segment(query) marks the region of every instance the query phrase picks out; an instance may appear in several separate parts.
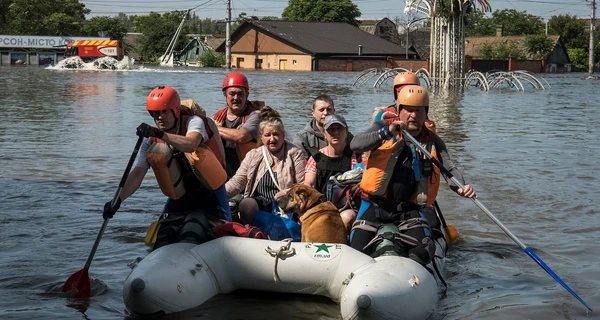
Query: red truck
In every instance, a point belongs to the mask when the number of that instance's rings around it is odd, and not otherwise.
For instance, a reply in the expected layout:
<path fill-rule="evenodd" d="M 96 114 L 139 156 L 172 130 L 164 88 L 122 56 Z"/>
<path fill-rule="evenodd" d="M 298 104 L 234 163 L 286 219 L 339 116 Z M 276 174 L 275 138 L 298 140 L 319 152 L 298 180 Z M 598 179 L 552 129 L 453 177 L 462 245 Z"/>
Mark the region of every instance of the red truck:
<path fill-rule="evenodd" d="M 67 44 L 64 56 L 67 57 L 78 56 L 85 62 L 89 62 L 101 57 L 112 57 L 120 61 L 124 56 L 123 46 L 122 41 L 114 40 L 79 40 Z"/>

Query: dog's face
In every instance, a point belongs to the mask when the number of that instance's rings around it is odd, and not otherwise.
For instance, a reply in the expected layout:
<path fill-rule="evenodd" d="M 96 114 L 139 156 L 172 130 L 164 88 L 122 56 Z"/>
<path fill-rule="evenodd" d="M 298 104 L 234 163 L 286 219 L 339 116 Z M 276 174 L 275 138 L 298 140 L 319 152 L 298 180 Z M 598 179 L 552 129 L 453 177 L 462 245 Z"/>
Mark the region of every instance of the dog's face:
<path fill-rule="evenodd" d="M 278 206 L 284 210 L 287 213 L 295 212 L 300 216 L 305 212 L 317 204 L 321 202 L 322 194 L 313 188 L 310 187 L 303 184 L 294 184 L 287 193 L 287 194 L 277 199 Z"/>

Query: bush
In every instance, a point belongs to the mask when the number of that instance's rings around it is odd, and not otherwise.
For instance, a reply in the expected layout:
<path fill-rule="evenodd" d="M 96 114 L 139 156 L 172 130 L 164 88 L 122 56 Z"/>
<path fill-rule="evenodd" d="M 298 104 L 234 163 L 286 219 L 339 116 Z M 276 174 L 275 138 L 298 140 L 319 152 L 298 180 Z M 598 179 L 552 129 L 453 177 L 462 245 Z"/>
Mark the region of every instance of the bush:
<path fill-rule="evenodd" d="M 203 53 L 200 58 L 200 61 L 203 67 L 221 67 L 226 64 L 225 54 L 222 53 L 218 53 L 211 49 L 206 49 Z"/>

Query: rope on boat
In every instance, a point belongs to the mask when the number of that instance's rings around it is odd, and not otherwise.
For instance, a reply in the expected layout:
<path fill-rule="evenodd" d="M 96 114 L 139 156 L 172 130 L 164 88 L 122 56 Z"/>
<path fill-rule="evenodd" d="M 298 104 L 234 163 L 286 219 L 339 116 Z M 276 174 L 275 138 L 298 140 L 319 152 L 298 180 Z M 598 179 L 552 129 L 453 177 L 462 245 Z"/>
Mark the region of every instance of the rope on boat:
<path fill-rule="evenodd" d="M 280 257 L 283 259 L 289 256 L 295 255 L 295 249 L 291 247 L 292 238 L 288 238 L 281 240 L 287 243 L 286 244 L 277 249 L 271 249 L 268 245 L 265 250 L 268 254 L 275 258 L 273 273 L 275 283 L 280 282 L 281 280 L 277 272 L 278 261 Z"/>

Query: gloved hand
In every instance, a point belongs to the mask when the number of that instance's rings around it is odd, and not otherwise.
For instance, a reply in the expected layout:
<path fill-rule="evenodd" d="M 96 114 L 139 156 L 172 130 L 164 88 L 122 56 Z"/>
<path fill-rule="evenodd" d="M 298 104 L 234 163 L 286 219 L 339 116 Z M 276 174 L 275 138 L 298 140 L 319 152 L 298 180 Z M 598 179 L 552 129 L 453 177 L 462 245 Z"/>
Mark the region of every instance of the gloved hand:
<path fill-rule="evenodd" d="M 153 137 L 155 137 L 159 139 L 162 139 L 164 135 L 163 131 L 157 128 L 151 126 L 145 123 L 143 123 L 138 126 L 136 130 L 136 134 L 139 136 L 143 136 L 148 138 Z"/>
<path fill-rule="evenodd" d="M 114 207 L 111 205 L 112 201 L 112 200 L 107 202 L 104 207 L 103 214 L 103 218 L 106 219 L 111 219 L 119 208 L 121 203 L 121 198 L 119 197 L 116 202 Z"/>

